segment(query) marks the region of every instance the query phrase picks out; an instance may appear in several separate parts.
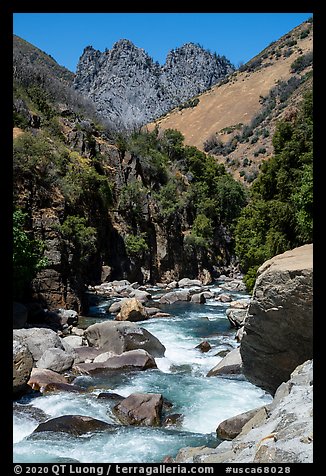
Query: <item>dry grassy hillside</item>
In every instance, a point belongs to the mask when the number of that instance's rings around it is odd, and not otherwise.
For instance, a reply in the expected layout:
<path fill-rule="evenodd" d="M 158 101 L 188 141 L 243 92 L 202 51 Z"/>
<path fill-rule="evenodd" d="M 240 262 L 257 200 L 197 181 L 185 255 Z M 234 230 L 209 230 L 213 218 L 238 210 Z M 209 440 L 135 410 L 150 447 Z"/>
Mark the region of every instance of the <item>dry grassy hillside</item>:
<path fill-rule="evenodd" d="M 307 74 L 312 68 L 311 62 L 299 72 L 295 72 L 291 66 L 301 55 L 302 59 L 313 50 L 313 32 L 312 23 L 304 22 L 279 40 L 270 45 L 258 55 L 223 81 L 198 97 L 199 103 L 194 107 L 173 110 L 165 116 L 148 125 L 150 131 L 157 125 L 161 131 L 170 128 L 179 130 L 185 136 L 185 143 L 210 152 L 217 156 L 219 161 L 223 162 L 234 175 L 245 177 L 245 173 L 241 171 L 245 165 L 247 175 L 258 169 L 260 162 L 270 156 L 273 151 L 271 141 L 276 121 L 285 114 L 290 114 L 298 100 L 302 97 L 303 90 L 311 86 L 312 79 Z M 306 75 L 304 80 L 295 89 L 281 106 L 277 105 L 261 123 L 261 130 L 266 129 L 263 134 L 257 133 L 257 138 L 237 143 L 233 151 L 230 147 L 228 153 L 220 154 L 218 150 L 209 149 L 206 141 L 226 143 L 243 130 L 263 108 L 264 98 L 269 95 L 270 90 L 282 82 L 287 82 L 291 78 L 300 78 Z"/>

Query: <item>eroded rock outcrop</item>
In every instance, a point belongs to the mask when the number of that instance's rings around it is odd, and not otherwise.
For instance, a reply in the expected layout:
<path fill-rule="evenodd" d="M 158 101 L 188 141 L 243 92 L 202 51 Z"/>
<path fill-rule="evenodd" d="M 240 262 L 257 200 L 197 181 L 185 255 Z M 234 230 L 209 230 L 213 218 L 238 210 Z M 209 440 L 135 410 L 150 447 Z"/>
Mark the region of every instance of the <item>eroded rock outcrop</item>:
<path fill-rule="evenodd" d="M 273 394 L 281 383 L 288 380 L 291 373 L 296 367 L 312 357 L 313 339 L 312 313 L 313 307 L 313 245 L 309 244 L 286 252 L 267 261 L 260 267 L 244 328 L 244 334 L 242 338 L 240 350 L 243 363 L 243 371 L 248 380 Z"/>

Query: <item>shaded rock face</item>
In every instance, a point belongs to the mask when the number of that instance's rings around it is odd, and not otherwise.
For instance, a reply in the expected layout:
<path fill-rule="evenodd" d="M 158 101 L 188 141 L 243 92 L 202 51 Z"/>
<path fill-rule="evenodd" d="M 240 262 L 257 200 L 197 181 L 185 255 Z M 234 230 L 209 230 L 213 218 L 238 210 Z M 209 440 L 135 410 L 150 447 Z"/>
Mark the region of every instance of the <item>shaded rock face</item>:
<path fill-rule="evenodd" d="M 163 398 L 161 394 L 152 394 L 134 393 L 129 396 L 116 405 L 113 409 L 114 414 L 116 415 L 123 424 L 145 426 L 158 426 L 161 424 L 161 420 L 163 403 Z"/>
<path fill-rule="evenodd" d="M 16 329 L 24 328 L 25 324 L 26 326 L 28 310 L 27 309 L 23 304 L 15 302 L 13 302 L 13 328 Z"/>
<path fill-rule="evenodd" d="M 43 432 L 47 431 L 62 432 L 77 436 L 91 432 L 97 431 L 115 429 L 115 426 L 100 420 L 85 416 L 75 415 L 65 415 L 47 421 L 38 425 L 34 432 Z"/>
<path fill-rule="evenodd" d="M 277 256 L 265 262 L 259 269 L 252 300 L 249 307 L 240 348 L 243 364 L 243 371 L 248 380 L 274 394 L 276 389 L 282 382 L 287 381 L 291 373 L 298 365 L 312 357 L 313 343 L 312 310 L 313 286 L 313 245 L 305 245 Z"/>
<path fill-rule="evenodd" d="M 166 63 L 162 66 L 152 60 L 144 50 L 137 47 L 129 40 L 124 39 L 114 43 L 112 50 L 106 50 L 102 53 L 90 46 L 86 47 L 78 63 L 74 85 L 75 89 L 94 101 L 100 114 L 114 123 L 119 123 L 125 127 L 130 127 L 144 124 L 160 116 L 181 103 L 206 90 L 233 71 L 233 67 L 227 59 L 210 53 L 198 45 L 189 43 L 169 52 L 166 59 Z"/>

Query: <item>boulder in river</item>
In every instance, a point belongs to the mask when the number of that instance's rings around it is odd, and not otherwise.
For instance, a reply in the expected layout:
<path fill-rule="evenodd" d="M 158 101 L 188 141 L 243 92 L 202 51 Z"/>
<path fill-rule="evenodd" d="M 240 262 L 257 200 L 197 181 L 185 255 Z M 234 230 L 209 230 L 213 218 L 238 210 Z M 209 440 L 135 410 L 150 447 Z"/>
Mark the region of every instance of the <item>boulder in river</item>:
<path fill-rule="evenodd" d="M 204 353 L 208 352 L 211 348 L 211 346 L 208 341 L 204 341 L 202 342 L 198 345 L 195 347 L 197 348 L 203 353 Z"/>
<path fill-rule="evenodd" d="M 38 361 L 42 356 L 45 351 L 50 348 L 57 348 L 64 349 L 60 338 L 55 331 L 45 328 L 30 328 L 28 329 L 18 329 L 13 331 L 13 337 L 23 341 L 29 349 L 33 357 L 34 361 Z"/>
<path fill-rule="evenodd" d="M 240 347 L 243 363 L 243 371 L 248 380 L 273 394 L 281 383 L 288 380 L 292 371 L 301 363 L 312 358 L 313 346 L 313 245 L 305 245 L 276 256 L 266 262 L 258 269 L 258 273 L 244 328 L 244 332 Z"/>
<path fill-rule="evenodd" d="M 27 382 L 29 386 L 35 390 L 43 391 L 47 385 L 52 384 L 60 383 L 67 384 L 68 380 L 62 375 L 58 373 L 48 369 L 41 369 L 33 368 L 28 382 Z"/>
<path fill-rule="evenodd" d="M 192 303 L 203 304 L 207 301 L 206 300 L 204 293 L 203 292 L 201 293 L 197 293 L 192 295 L 191 297 L 191 301 Z"/>
<path fill-rule="evenodd" d="M 131 350 L 140 349 L 144 349 L 154 357 L 164 357 L 165 347 L 157 338 L 144 328 L 140 327 L 135 323 L 126 321 L 121 322 L 105 321 L 105 322 L 93 324 L 86 329 L 85 335 L 90 346 L 94 346 L 102 350 L 102 352 L 109 351 L 119 354 Z"/>
<path fill-rule="evenodd" d="M 110 430 L 115 430 L 116 426 L 108 423 L 88 416 L 76 415 L 65 415 L 55 418 L 51 419 L 38 425 L 34 432 L 61 432 L 68 433 L 75 436 L 79 436 L 88 433 L 92 433 L 97 431 Z"/>
<path fill-rule="evenodd" d="M 134 298 L 138 300 L 140 302 L 146 302 L 152 298 L 151 294 L 145 290 L 135 289 L 129 294 L 130 298 Z"/>
<path fill-rule="evenodd" d="M 147 315 L 146 310 L 142 304 L 138 299 L 134 298 L 130 298 L 122 303 L 120 310 L 115 319 L 119 321 L 129 321 L 134 322 L 141 321 L 145 320 L 149 318 L 148 313 Z"/>
<path fill-rule="evenodd" d="M 69 353 L 59 348 L 48 348 L 43 354 L 36 364 L 37 368 L 45 369 L 49 369 L 54 371 L 60 373 L 71 368 L 74 362 L 74 357 Z"/>
<path fill-rule="evenodd" d="M 26 344 L 18 339 L 14 339 L 13 342 L 13 393 L 17 395 L 24 391 L 28 388 L 27 385 L 28 380 L 29 380 L 33 365 L 33 358 Z"/>
<path fill-rule="evenodd" d="M 202 286 L 202 282 L 200 280 L 187 278 L 182 278 L 182 279 L 178 281 L 178 286 L 179 288 L 183 287 L 187 287 Z"/>
<path fill-rule="evenodd" d="M 101 362 L 83 363 L 77 364 L 73 367 L 75 372 L 94 374 L 96 373 L 117 370 L 144 370 L 157 367 L 155 360 L 149 353 L 142 349 L 138 349 L 136 350 L 126 351 L 121 354 L 111 357 Z"/>
<path fill-rule="evenodd" d="M 160 394 L 148 393 L 150 394 L 142 393 L 133 393 L 113 407 L 113 412 L 123 424 L 128 425 L 151 426 L 160 426 L 161 422 L 163 402 L 163 396 Z"/>
<path fill-rule="evenodd" d="M 214 367 L 207 373 L 208 377 L 219 375 L 232 374 L 240 374 L 242 370 L 242 362 L 239 347 L 230 352 Z"/>
<path fill-rule="evenodd" d="M 159 302 L 162 304 L 171 304 L 175 302 L 182 301 L 189 301 L 190 299 L 190 292 L 187 290 L 183 290 L 179 291 L 175 291 L 169 292 L 165 294 L 160 298 Z"/>

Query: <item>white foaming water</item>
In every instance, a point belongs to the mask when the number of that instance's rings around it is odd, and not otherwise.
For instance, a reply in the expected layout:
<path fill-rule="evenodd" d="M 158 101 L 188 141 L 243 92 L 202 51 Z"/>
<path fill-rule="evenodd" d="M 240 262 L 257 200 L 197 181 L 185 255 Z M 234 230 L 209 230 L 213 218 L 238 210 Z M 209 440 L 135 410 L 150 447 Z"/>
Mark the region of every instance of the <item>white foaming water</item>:
<path fill-rule="evenodd" d="M 84 394 L 60 392 L 34 398 L 27 403 L 36 412 L 14 414 L 14 462 L 68 462 L 72 459 L 83 463 L 102 462 L 150 463 L 162 461 L 166 455 L 175 455 L 182 446 L 216 446 L 215 431 L 219 423 L 225 419 L 271 401 L 271 397 L 259 388 L 252 385 L 241 377 L 224 378 L 220 377 L 206 377 L 207 372 L 221 360 L 221 356 L 217 355 L 220 350 L 236 348 L 237 344 L 225 314 L 228 304 L 209 299 L 205 305 L 186 303 L 162 306 L 162 310 L 171 313 L 173 317 L 151 319 L 140 324 L 158 338 L 166 348 L 165 356 L 156 360 L 158 368 L 140 372 L 123 373 L 117 376 L 105 375 L 94 377 L 80 377 L 77 381 L 87 387 L 91 386 L 90 391 Z M 118 423 L 112 412 L 113 403 L 96 397 L 102 391 L 112 391 L 126 397 L 135 392 L 160 393 L 173 404 L 170 413 L 181 413 L 183 417 L 181 426 L 177 428 L 159 428 L 125 427 L 119 424 L 114 431 L 94 433 L 77 437 L 61 433 L 49 432 L 31 434 L 41 421 L 36 416 L 37 412 L 44 416 L 42 421 L 64 415 L 75 414 L 88 416 L 117 425 Z M 196 346 L 205 340 L 210 343 L 211 349 L 203 354 Z M 230 293 L 236 299 L 244 297 L 242 293 Z M 212 287 L 212 291 L 220 291 L 218 287 Z M 105 308 L 105 303 L 101 302 L 101 310 Z"/>

